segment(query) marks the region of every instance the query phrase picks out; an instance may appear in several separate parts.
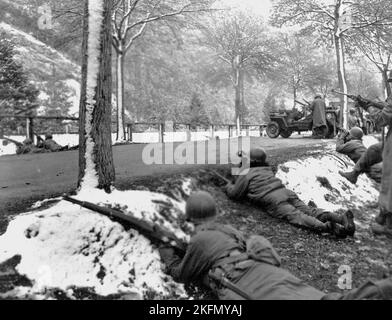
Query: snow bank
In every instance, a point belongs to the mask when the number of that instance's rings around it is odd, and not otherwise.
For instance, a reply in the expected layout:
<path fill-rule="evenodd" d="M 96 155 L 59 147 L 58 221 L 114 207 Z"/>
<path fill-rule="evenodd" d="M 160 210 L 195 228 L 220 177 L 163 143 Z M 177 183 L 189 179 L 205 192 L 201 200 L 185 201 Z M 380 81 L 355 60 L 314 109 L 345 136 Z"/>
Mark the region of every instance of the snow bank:
<path fill-rule="evenodd" d="M 0 139 L 0 156 L 7 155 L 16 154 L 16 149 L 17 149 L 15 144 L 6 140 L 2 139 Z"/>
<path fill-rule="evenodd" d="M 339 169 L 345 172 L 353 170 L 353 164 L 350 159 L 343 155 L 331 151 L 311 154 L 306 158 L 287 162 L 279 166 L 278 170 L 277 177 L 281 179 L 287 188 L 297 193 L 300 198 L 306 203 L 312 201 L 319 207 L 327 210 L 334 211 L 340 209 L 359 208 L 377 202 L 379 194 L 377 187 L 365 174 L 360 176 L 356 185 L 350 183 L 338 173 Z"/>
<path fill-rule="evenodd" d="M 7 297 L 50 298 L 51 289 L 62 289 L 70 298 L 74 298 L 74 288 L 88 288 L 100 296 L 117 295 L 131 295 L 135 298 L 142 298 L 154 296 L 161 298 L 179 296 L 186 296 L 183 286 L 174 282 L 170 277 L 163 273 L 159 253 L 149 240 L 133 229 L 127 231 L 119 224 L 104 216 L 64 201 L 60 201 L 55 205 L 42 211 L 35 211 L 18 216 L 10 222 L 6 233 L 0 237 L 0 263 L 16 255 L 21 255 L 21 260 L 16 269 L 19 274 L 24 275 L 32 281 L 33 288 L 19 287 L 9 293 Z M 144 191 L 115 191 L 111 194 L 107 194 L 102 191 L 90 189 L 90 192 L 79 193 L 75 198 L 110 204 L 124 209 L 136 217 L 155 222 L 173 232 L 180 238 L 187 241 L 190 237 L 185 233 L 193 228 L 181 219 L 184 204 L 161 194 Z"/>

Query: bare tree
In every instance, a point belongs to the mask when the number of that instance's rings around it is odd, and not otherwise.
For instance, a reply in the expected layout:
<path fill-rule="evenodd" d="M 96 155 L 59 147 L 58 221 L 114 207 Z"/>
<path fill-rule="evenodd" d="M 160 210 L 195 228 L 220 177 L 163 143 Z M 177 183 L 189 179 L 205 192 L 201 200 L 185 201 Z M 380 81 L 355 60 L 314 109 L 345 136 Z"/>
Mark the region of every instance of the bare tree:
<path fill-rule="evenodd" d="M 335 0 L 327 2 L 320 0 L 277 0 L 274 6 L 274 13 L 272 19 L 273 23 L 280 26 L 284 24 L 299 25 L 306 26 L 309 30 L 316 31 L 322 38 L 333 40 L 336 54 L 338 80 L 341 92 L 347 93 L 347 88 L 345 66 L 345 48 L 344 39 L 346 34 L 351 30 L 364 28 L 372 26 L 382 26 L 392 24 L 391 12 L 392 4 L 389 0 L 352 0 L 348 1 L 344 0 Z M 343 114 L 343 126 L 347 128 L 348 106 L 347 96 L 342 96 Z"/>
<path fill-rule="evenodd" d="M 147 24 L 162 20 L 166 21 L 176 16 L 193 13 L 209 11 L 211 1 L 205 0 L 195 0 L 191 1 L 185 0 L 180 0 L 176 1 L 170 0 L 114 0 L 114 9 L 112 14 L 113 38 L 112 42 L 116 53 L 116 92 L 117 114 L 117 140 L 121 141 L 125 140 L 125 132 L 124 115 L 125 111 L 124 98 L 124 70 L 125 56 L 135 43 L 137 39 L 143 36 L 146 31 Z"/>
<path fill-rule="evenodd" d="M 85 7 L 82 51 L 83 55 L 82 72 L 81 95 L 79 114 L 79 177 L 78 184 L 81 188 L 96 187 L 103 189 L 108 193 L 115 178 L 115 174 L 112 153 L 111 128 L 111 94 L 112 90 L 111 63 L 112 40 L 111 27 L 111 10 L 112 0 L 85 0 Z"/>
<path fill-rule="evenodd" d="M 392 50 L 391 39 L 392 41 L 392 32 L 387 28 L 383 29 L 379 28 L 367 28 L 366 30 L 360 29 L 350 35 L 348 39 L 352 47 L 356 49 L 357 53 L 365 55 L 375 66 L 378 69 L 382 76 L 382 85 L 386 98 L 391 94 L 391 89 L 388 81 L 388 72 L 391 68 Z"/>
<path fill-rule="evenodd" d="M 206 32 L 207 38 L 207 45 L 217 52 L 217 58 L 231 67 L 231 79 L 235 92 L 235 119 L 237 127 L 237 132 L 239 133 L 245 107 L 244 102 L 244 84 L 246 72 L 252 71 L 256 71 L 260 74 L 272 66 L 273 62 L 272 56 L 269 50 L 268 39 L 265 26 L 259 21 L 254 18 L 244 14 L 240 14 L 223 19 L 215 25 L 209 27 Z"/>

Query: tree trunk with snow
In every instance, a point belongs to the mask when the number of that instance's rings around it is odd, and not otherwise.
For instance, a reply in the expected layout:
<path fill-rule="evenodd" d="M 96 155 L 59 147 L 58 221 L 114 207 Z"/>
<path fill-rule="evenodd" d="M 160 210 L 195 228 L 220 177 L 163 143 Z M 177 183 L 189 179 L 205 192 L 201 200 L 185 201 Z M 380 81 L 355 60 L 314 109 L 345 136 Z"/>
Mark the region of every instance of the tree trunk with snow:
<path fill-rule="evenodd" d="M 82 54 L 83 52 L 81 95 L 79 114 L 79 172 L 78 187 L 83 188 L 99 188 L 109 192 L 115 175 L 112 152 L 111 129 L 111 97 L 112 88 L 111 65 L 111 10 L 112 0 L 86 0 L 84 19 L 83 42 Z"/>
<path fill-rule="evenodd" d="M 342 1 L 338 0 L 335 7 L 334 37 L 334 41 L 336 53 L 339 88 L 341 92 L 347 94 L 347 87 L 345 71 L 344 47 L 343 40 L 343 36 L 341 32 L 341 20 L 343 13 Z M 341 103 L 340 122 L 342 127 L 346 129 L 348 128 L 348 100 L 347 96 L 343 95 L 341 97 Z"/>
<path fill-rule="evenodd" d="M 116 86 L 117 120 L 117 126 L 116 141 L 121 142 L 125 141 L 126 139 L 125 123 L 124 94 L 124 54 L 121 47 L 117 53 L 116 62 Z"/>

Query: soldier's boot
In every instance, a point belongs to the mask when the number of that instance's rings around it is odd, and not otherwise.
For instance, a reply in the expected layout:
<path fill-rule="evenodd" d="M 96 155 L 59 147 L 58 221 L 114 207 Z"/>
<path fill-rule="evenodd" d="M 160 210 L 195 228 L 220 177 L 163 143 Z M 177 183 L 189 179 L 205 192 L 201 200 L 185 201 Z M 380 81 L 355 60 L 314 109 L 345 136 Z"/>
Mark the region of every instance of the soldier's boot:
<path fill-rule="evenodd" d="M 354 170 L 351 172 L 347 172 L 339 171 L 339 174 L 345 178 L 350 182 L 353 184 L 356 184 L 359 176 L 360 174 L 360 172 Z"/>
<path fill-rule="evenodd" d="M 388 237 L 388 238 L 392 238 L 392 214 L 388 214 L 386 217 L 385 225 L 375 224 L 372 225 L 371 228 L 372 231 L 375 236 L 382 235 L 384 235 Z"/>
<path fill-rule="evenodd" d="M 341 225 L 331 221 L 326 223 L 329 234 L 330 233 L 334 235 L 338 238 L 346 238 L 348 234 L 347 235 L 347 230 Z"/>
<path fill-rule="evenodd" d="M 355 229 L 354 216 L 352 212 L 353 211 L 347 210 L 344 214 L 340 214 L 333 212 L 325 212 L 324 215 L 323 219 L 327 220 L 325 221 L 330 221 L 336 224 L 343 226 L 346 231 L 346 234 L 351 237 L 354 236 L 356 228 Z"/>
<path fill-rule="evenodd" d="M 386 224 L 386 219 L 387 215 L 383 212 L 380 212 L 378 216 L 375 219 L 376 223 L 382 226 Z"/>

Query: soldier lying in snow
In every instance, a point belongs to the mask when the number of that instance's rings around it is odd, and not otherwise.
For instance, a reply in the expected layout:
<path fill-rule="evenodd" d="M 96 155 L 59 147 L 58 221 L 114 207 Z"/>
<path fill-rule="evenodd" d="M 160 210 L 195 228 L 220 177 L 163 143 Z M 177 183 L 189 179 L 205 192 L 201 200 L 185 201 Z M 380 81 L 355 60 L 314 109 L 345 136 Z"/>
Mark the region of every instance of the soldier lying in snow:
<path fill-rule="evenodd" d="M 192 282 L 201 285 L 207 285 L 221 300 L 244 299 L 229 288 L 216 283 L 208 277 L 210 271 L 215 274 L 222 274 L 251 298 L 257 300 L 317 300 L 324 299 L 328 300 L 345 299 L 392 299 L 392 278 L 374 282 L 370 281 L 359 288 L 343 293 L 331 293 L 327 294 L 305 283 L 284 269 L 280 268 L 281 260 L 269 241 L 262 236 L 254 236 L 246 240 L 243 234 L 230 226 L 215 223 L 217 213 L 214 199 L 206 192 L 198 192 L 191 195 L 186 204 L 186 217 L 195 224 L 195 233 L 191 239 L 185 254 L 182 259 L 176 255 L 174 249 L 169 247 L 160 247 L 161 258 L 166 266 L 166 272 L 172 276 L 174 280 L 188 284 Z"/>
<path fill-rule="evenodd" d="M 343 238 L 348 235 L 353 236 L 355 232 L 355 226 L 352 212 L 348 211 L 342 215 L 316 208 L 310 207 L 301 201 L 295 193 L 285 188 L 280 179 L 276 177 L 266 160 L 266 154 L 264 150 L 260 148 L 250 150 L 249 158 L 242 159 L 250 162 L 250 167 L 249 172 L 245 175 L 239 175 L 234 185 L 229 183 L 226 188 L 227 195 L 232 199 L 237 200 L 247 198 L 263 209 L 267 209 L 270 214 L 277 218 L 285 220 L 296 226 L 306 228 L 319 233 L 327 232 Z"/>

